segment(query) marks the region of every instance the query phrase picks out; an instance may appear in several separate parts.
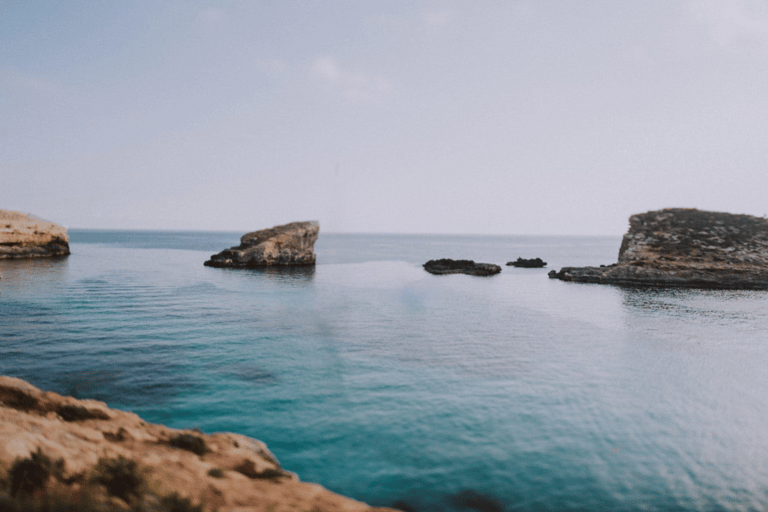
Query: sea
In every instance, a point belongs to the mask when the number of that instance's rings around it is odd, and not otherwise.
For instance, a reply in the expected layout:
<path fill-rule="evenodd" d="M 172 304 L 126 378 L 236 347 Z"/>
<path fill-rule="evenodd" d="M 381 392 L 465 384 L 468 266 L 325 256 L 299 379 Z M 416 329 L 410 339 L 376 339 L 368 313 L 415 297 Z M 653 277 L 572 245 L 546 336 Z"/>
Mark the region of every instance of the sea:
<path fill-rule="evenodd" d="M 315 268 L 239 270 L 204 267 L 209 255 L 239 243 L 239 233 L 70 230 L 71 256 L 53 260 L 0 261 L 0 373 L 25 379 L 45 390 L 97 400 L 172 427 L 235 432 L 263 440 L 286 469 L 331 490 L 376 506 L 395 506 L 407 511 L 768 511 L 768 296 L 767 292 L 637 288 L 571 283 L 548 279 L 547 271 L 564 267 L 615 263 L 621 237 L 485 236 L 319 234 Z M 492 277 L 428 274 L 421 265 L 439 257 L 500 264 L 504 271 Z M 518 258 L 540 257 L 549 264 L 544 269 L 522 269 L 503 265 Z"/>

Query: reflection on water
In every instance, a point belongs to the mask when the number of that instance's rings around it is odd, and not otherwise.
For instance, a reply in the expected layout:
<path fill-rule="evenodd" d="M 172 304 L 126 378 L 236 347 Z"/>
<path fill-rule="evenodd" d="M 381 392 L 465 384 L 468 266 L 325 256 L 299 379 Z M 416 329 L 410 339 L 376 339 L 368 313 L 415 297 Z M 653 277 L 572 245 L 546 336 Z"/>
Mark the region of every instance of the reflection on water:
<path fill-rule="evenodd" d="M 310 283 L 313 279 L 315 275 L 315 265 L 307 265 L 305 266 L 292 266 L 282 267 L 278 266 L 262 267 L 250 269 L 240 269 L 214 268 L 213 271 L 226 272 L 235 272 L 257 278 L 265 277 L 278 282 L 289 284 L 303 284 Z"/>
<path fill-rule="evenodd" d="M 11 286 L 15 287 L 32 286 L 37 286 L 41 283 L 56 284 L 60 284 L 65 280 L 69 263 L 69 257 L 44 258 L 10 259 L 0 259 L 0 275 L 2 275 L 0 282 L 0 286 L 5 287 Z"/>

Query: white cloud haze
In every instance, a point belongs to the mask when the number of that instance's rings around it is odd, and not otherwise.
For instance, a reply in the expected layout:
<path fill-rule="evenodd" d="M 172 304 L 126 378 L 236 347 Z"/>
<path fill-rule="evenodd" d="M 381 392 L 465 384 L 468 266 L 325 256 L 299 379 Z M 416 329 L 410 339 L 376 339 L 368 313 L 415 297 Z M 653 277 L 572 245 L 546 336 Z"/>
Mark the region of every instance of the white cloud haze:
<path fill-rule="evenodd" d="M 4 4 L 0 21 L 0 208 L 31 212 L 69 227 L 248 230 L 296 220 L 319 219 L 323 231 L 534 234 L 622 234 L 630 214 L 665 207 L 694 207 L 760 215 L 768 213 L 763 191 L 768 189 L 768 96 L 768 4 L 754 0 L 542 1 L 482 2 L 378 0 L 358 2 L 115 3 L 106 8 L 85 0 L 64 3 L 42 0 Z"/>

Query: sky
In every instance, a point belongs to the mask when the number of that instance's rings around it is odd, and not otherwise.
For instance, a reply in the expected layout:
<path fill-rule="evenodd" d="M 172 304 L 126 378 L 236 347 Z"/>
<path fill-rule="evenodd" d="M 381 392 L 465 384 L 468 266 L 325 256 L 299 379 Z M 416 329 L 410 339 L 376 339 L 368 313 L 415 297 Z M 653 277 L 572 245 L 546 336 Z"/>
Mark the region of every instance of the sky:
<path fill-rule="evenodd" d="M 627 231 L 629 215 L 669 207 L 688 207 L 761 216 L 768 214 L 768 6 L 764 0 L 579 0 L 325 0 L 158 0 L 104 1 L 0 0 L 0 208 L 33 214 L 71 228 L 250 231 L 295 221 L 318 220 L 323 232 L 529 235 L 619 235 Z"/>

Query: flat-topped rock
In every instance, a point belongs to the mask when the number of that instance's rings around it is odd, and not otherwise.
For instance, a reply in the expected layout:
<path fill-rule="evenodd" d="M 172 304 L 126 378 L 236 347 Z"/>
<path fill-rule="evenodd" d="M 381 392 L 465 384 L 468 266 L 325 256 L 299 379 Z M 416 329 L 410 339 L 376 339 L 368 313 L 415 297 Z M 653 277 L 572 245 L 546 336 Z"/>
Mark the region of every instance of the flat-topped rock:
<path fill-rule="evenodd" d="M 546 267 L 547 263 L 540 258 L 525 259 L 518 256 L 518 259 L 514 261 L 511 261 L 506 264 L 508 266 L 512 266 L 520 268 L 542 268 Z"/>
<path fill-rule="evenodd" d="M 476 263 L 472 260 L 462 260 L 441 259 L 437 260 L 430 260 L 422 266 L 428 272 L 435 275 L 454 274 L 463 274 L 479 276 L 488 276 L 497 274 L 501 272 L 501 267 L 495 264 L 483 263 Z"/>
<path fill-rule="evenodd" d="M 8 210 L 0 210 L 0 258 L 26 258 L 67 256 L 70 252 L 66 229 L 58 225 L 30 215 Z"/>
<path fill-rule="evenodd" d="M 248 233 L 242 236 L 240 245 L 223 251 L 211 257 L 204 265 L 213 267 L 236 268 L 252 268 L 282 266 L 303 266 L 314 265 L 316 261 L 316 255 L 314 251 L 314 245 L 319 233 L 319 223 L 314 220 L 304 222 L 296 222 L 267 229 Z"/>
<path fill-rule="evenodd" d="M 366 504 L 331 492 L 317 484 L 300 482 L 295 474 L 285 470 L 261 441 L 233 433 L 205 434 L 196 430 L 177 429 L 146 422 L 135 414 L 109 408 L 102 402 L 77 399 L 43 391 L 17 378 L 0 376 L 0 479 L 8 485 L 0 485 L 0 509 L 12 511 L 33 510 L 102 510 L 106 511 L 149 510 L 160 512 L 191 510 L 227 512 L 286 512 L 290 511 L 347 512 L 372 512 L 392 509 L 374 509 Z M 32 506 L 50 501 L 55 504 L 44 507 Z"/>
<path fill-rule="evenodd" d="M 691 287 L 725 289 L 768 289 L 768 219 L 753 216 L 688 209 L 672 208 L 630 216 L 630 228 L 623 238 L 616 264 L 597 267 L 567 267 L 549 273 L 549 277 L 567 281 L 638 286 Z"/>

